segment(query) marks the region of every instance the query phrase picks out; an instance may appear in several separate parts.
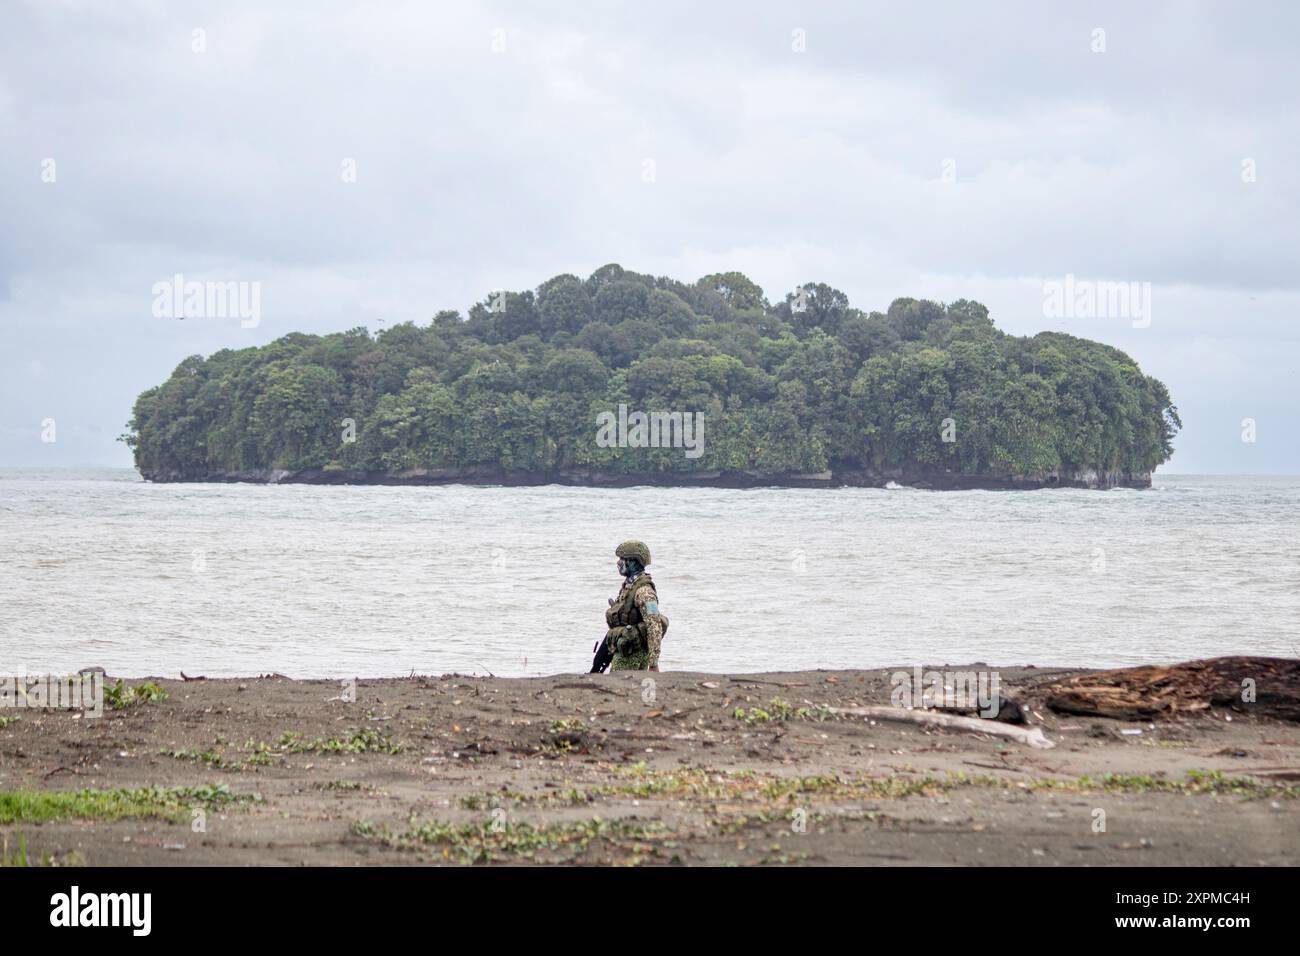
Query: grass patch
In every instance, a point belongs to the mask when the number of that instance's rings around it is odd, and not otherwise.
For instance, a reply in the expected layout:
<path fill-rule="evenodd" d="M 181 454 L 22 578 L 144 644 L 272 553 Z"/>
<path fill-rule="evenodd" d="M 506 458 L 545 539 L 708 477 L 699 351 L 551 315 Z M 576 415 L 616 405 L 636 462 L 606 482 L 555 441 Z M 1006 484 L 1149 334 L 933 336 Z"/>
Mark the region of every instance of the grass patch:
<path fill-rule="evenodd" d="M 324 752 L 353 753 L 383 753 L 393 755 L 402 752 L 405 748 L 404 744 L 392 740 L 390 736 L 373 728 L 360 728 L 350 735 L 306 741 L 294 732 L 286 732 L 279 740 L 276 748 L 268 752 L 291 753 Z"/>
<path fill-rule="evenodd" d="M 88 789 L 70 791 L 0 790 L 0 824 L 23 822 L 37 823 L 73 819 L 108 821 L 134 817 L 147 817 L 178 821 L 187 818 L 189 809 L 196 804 L 212 807 L 222 807 L 261 799 L 255 796 L 234 794 L 223 784 L 206 784 L 192 787 L 151 787 L 131 789 Z"/>
<path fill-rule="evenodd" d="M 246 756 L 239 758 L 223 756 L 216 748 L 201 752 L 196 748 L 160 749 L 159 754 L 176 759 L 200 762 L 218 769 L 236 771 L 270 764 L 276 759 L 290 754 L 305 753 L 377 753 L 396 754 L 405 750 L 405 745 L 371 728 L 361 728 L 347 736 L 309 740 L 304 740 L 294 732 L 285 732 L 275 745 L 250 739 L 245 742 L 242 749 Z"/>
<path fill-rule="evenodd" d="M 952 785 L 946 780 L 928 776 L 915 779 L 896 775 L 884 777 L 844 777 L 836 775 L 798 776 L 757 775 L 753 770 L 728 771 L 688 768 L 666 771 L 649 770 L 643 762 L 629 767 L 616 768 L 615 773 L 627 778 L 626 782 L 534 792 L 504 791 L 462 797 L 460 802 L 465 809 L 478 810 L 499 806 L 503 801 L 552 806 L 576 806 L 591 803 L 600 797 L 644 799 L 700 800 L 714 802 L 770 802 L 817 795 L 847 799 L 889 799 L 943 791 Z"/>
<path fill-rule="evenodd" d="M 32 866 L 55 867 L 85 867 L 84 857 L 78 851 L 72 851 L 59 858 L 44 850 L 37 860 L 29 855 L 24 834 L 19 832 L 17 849 L 11 853 L 9 849 L 9 839 L 7 833 L 4 837 L 3 846 L 0 850 L 0 867 L 28 867 Z"/>
<path fill-rule="evenodd" d="M 748 770 L 722 773 L 707 770 L 686 768 L 670 771 L 650 771 L 643 762 L 628 768 L 620 768 L 620 772 L 634 778 L 628 783 L 596 788 L 596 792 L 612 795 L 645 798 L 660 796 L 682 799 L 699 798 L 714 800 L 753 800 L 772 801 L 816 794 L 845 798 L 895 798 L 944 789 L 944 781 L 928 776 L 915 779 L 894 775 L 883 777 L 848 777 L 832 774 L 805 776 L 760 775 Z"/>
<path fill-rule="evenodd" d="M 449 861 L 464 864 L 531 861 L 550 862 L 581 857 L 594 848 L 609 852 L 621 862 L 635 865 L 676 845 L 666 839 L 672 834 L 662 824 L 594 818 L 590 820 L 535 825 L 527 823 L 452 823 L 444 821 L 409 822 L 406 830 L 396 833 L 367 821 L 356 821 L 350 830 L 353 834 L 398 849 L 410 850 L 433 849 Z"/>
<path fill-rule="evenodd" d="M 824 707 L 811 708 L 807 707 L 794 707 L 780 698 L 772 698 L 764 708 L 754 707 L 748 708 L 736 707 L 732 716 L 750 726 L 765 723 L 793 720 L 807 720 L 824 721 L 831 716 L 830 711 Z"/>
<path fill-rule="evenodd" d="M 1188 771 L 1186 780 L 1171 780 L 1144 775 L 1106 774 L 1095 776 L 1084 775 L 1074 780 L 1040 779 L 1025 782 L 1025 788 L 1032 790 L 1060 790 L 1081 792 L 1098 791 L 1117 793 L 1149 793 L 1210 794 L 1240 796 L 1251 798 L 1273 798 L 1294 799 L 1300 796 L 1300 786 L 1274 784 L 1251 777 L 1231 777 L 1218 770 L 1210 771 L 1194 771 Z"/>
<path fill-rule="evenodd" d="M 1186 781 L 1114 774 L 1065 779 L 1049 778 L 1014 780 L 987 775 L 947 774 L 942 776 L 893 774 L 876 778 L 828 774 L 808 776 L 759 775 L 751 771 L 719 771 L 689 768 L 666 771 L 649 770 L 644 763 L 614 769 L 626 782 L 535 792 L 506 791 L 461 797 L 461 806 L 471 810 L 491 809 L 505 801 L 535 805 L 575 806 L 593 803 L 600 797 L 770 804 L 820 797 L 838 800 L 883 800 L 942 794 L 965 786 L 1036 791 L 1214 794 L 1261 798 L 1294 798 L 1300 795 L 1300 786 L 1282 786 L 1247 777 L 1227 777 L 1221 771 L 1189 772 Z"/>
<path fill-rule="evenodd" d="M 120 710 L 134 707 L 144 703 L 159 702 L 168 699 L 169 695 L 162 687 L 152 681 L 134 686 L 127 685 L 124 681 L 118 680 L 115 685 L 104 689 L 105 700 L 110 709 Z"/>

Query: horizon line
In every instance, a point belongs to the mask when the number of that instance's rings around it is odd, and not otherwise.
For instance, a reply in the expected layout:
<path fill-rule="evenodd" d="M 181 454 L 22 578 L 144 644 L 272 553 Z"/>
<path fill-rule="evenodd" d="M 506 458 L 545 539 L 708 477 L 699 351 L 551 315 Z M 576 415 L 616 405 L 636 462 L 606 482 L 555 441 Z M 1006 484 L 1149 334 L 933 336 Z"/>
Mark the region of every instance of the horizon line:
<path fill-rule="evenodd" d="M 1167 477 L 1300 477 L 1300 471 L 1278 472 L 1239 472 L 1217 471 L 1157 471 L 1152 474 L 1153 479 Z M 93 464 L 35 465 L 0 465 L 0 471 L 55 471 L 98 470 L 139 472 L 135 466 Z"/>

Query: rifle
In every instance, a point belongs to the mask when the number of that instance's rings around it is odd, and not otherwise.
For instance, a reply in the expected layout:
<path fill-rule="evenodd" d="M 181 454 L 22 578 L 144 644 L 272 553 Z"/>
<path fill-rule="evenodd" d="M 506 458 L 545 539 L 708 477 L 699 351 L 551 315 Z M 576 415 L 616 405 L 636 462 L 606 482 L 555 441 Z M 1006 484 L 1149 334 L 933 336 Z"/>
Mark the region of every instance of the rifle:
<path fill-rule="evenodd" d="M 603 673 L 611 663 L 613 656 L 613 652 L 610 647 L 608 632 L 605 637 L 593 647 L 594 657 L 590 673 Z"/>

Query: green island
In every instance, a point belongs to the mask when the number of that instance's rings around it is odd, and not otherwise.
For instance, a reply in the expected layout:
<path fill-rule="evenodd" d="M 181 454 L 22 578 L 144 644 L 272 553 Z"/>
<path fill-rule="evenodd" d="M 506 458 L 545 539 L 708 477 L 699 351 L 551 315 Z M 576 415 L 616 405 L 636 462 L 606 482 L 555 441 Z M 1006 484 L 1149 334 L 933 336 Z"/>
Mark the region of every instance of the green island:
<path fill-rule="evenodd" d="M 930 488 L 1148 487 L 1152 470 L 1169 458 L 1181 422 L 1165 386 L 1114 347 L 1058 332 L 1016 337 L 996 329 L 984 305 L 964 299 L 947 304 L 900 297 L 883 313 L 854 309 L 845 294 L 823 283 L 808 283 L 771 305 L 758 285 L 738 272 L 709 275 L 692 284 L 628 271 L 611 263 L 586 278 L 556 275 L 532 291 L 492 293 L 467 312 L 441 311 L 427 324 L 401 323 L 373 335 L 364 328 L 323 335 L 292 333 L 268 344 L 184 359 L 165 382 L 139 395 L 124 438 L 147 480 L 630 485 L 810 486 L 907 484 Z M 598 423 L 621 413 L 671 415 L 701 422 L 696 449 L 598 440 Z"/>

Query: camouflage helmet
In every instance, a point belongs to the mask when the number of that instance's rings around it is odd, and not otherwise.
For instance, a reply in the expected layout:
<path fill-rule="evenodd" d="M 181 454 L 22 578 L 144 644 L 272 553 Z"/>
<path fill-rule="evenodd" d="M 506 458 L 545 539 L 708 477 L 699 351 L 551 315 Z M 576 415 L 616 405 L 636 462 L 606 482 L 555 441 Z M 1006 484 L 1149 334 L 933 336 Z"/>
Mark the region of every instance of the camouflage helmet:
<path fill-rule="evenodd" d="M 620 558 L 635 558 L 644 566 L 650 565 L 651 561 L 650 550 L 646 544 L 637 540 L 626 540 L 619 544 L 615 550 L 616 556 Z"/>

